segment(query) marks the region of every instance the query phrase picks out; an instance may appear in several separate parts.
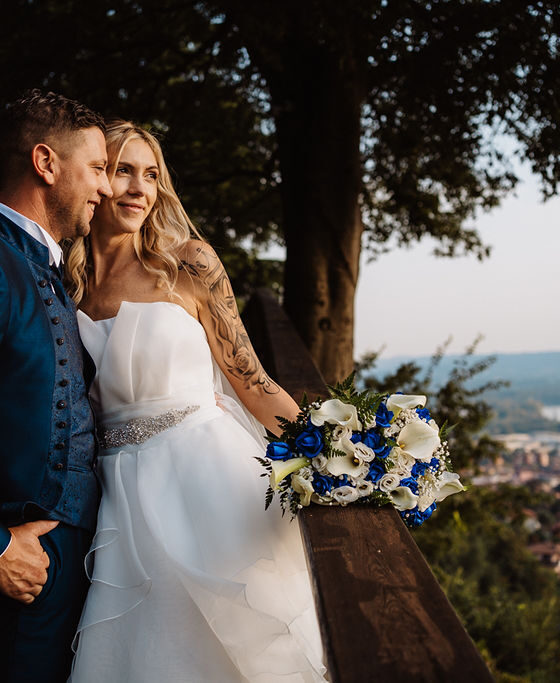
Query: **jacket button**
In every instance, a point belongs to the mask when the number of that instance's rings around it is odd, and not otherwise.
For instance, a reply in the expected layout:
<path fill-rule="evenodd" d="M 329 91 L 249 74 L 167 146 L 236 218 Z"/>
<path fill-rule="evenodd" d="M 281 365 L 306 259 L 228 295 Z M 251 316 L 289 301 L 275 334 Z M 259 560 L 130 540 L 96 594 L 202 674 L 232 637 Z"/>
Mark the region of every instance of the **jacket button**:
<path fill-rule="evenodd" d="M 65 446 L 66 445 L 62 442 L 58 442 L 60 443 L 55 444 L 54 448 L 57 450 L 63 450 Z"/>
<path fill-rule="evenodd" d="M 51 306 L 54 302 L 53 298 L 48 298 L 44 300 L 46 305 L 49 306 Z"/>
<path fill-rule="evenodd" d="M 62 400 L 59 400 L 56 405 L 58 409 L 62 409 L 66 407 L 66 402 Z"/>
<path fill-rule="evenodd" d="M 38 281 L 38 285 L 42 288 L 46 287 L 47 283 L 48 282 L 44 279 L 42 279 Z"/>
<path fill-rule="evenodd" d="M 59 382 L 59 386 L 64 387 L 66 387 L 69 383 L 70 382 L 66 379 L 64 379 Z"/>
<path fill-rule="evenodd" d="M 56 325 L 60 323 L 60 318 L 58 316 L 54 316 L 56 317 L 51 318 L 51 321 L 53 325 Z"/>
<path fill-rule="evenodd" d="M 56 343 L 60 346 L 64 344 L 64 338 L 57 338 L 56 341 Z"/>
<path fill-rule="evenodd" d="M 59 365 L 64 366 L 67 364 L 68 360 L 69 359 L 64 358 L 59 360 Z"/>
<path fill-rule="evenodd" d="M 58 421 L 56 424 L 57 428 L 62 429 L 66 428 L 67 424 L 66 421 Z"/>
<path fill-rule="evenodd" d="M 54 464 L 54 469 L 58 471 L 59 471 L 63 470 L 64 466 L 63 463 L 59 463 L 61 462 Z"/>

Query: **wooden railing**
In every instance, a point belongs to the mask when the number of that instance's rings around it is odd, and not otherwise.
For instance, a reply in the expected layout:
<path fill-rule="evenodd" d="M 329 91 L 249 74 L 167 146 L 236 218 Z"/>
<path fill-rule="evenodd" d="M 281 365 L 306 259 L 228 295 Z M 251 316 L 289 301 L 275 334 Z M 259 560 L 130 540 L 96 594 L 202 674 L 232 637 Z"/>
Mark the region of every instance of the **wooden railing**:
<path fill-rule="evenodd" d="M 389 506 L 378 508 L 366 506 L 329 507 L 312 506 L 303 510 L 299 518 L 314 588 L 316 604 L 332 683 L 396 683 L 405 682 L 485 683 L 494 680 L 397 512 Z M 297 401 L 305 390 L 310 399 L 326 395 L 326 387 L 310 356 L 287 316 L 272 294 L 266 290 L 258 290 L 245 309 L 243 316 L 255 347 L 266 369 Z"/>

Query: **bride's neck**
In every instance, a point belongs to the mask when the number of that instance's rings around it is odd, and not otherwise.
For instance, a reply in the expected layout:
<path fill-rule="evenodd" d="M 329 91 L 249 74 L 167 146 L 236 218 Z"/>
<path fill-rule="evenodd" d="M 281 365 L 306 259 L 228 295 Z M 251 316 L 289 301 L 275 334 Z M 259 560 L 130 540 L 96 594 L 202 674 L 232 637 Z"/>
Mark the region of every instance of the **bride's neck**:
<path fill-rule="evenodd" d="M 91 276 L 95 285 L 107 278 L 116 273 L 120 274 L 132 263 L 138 260 L 134 249 L 133 234 L 126 233 L 124 234 L 107 236 L 100 232 L 92 233 L 90 243 L 93 268 Z"/>

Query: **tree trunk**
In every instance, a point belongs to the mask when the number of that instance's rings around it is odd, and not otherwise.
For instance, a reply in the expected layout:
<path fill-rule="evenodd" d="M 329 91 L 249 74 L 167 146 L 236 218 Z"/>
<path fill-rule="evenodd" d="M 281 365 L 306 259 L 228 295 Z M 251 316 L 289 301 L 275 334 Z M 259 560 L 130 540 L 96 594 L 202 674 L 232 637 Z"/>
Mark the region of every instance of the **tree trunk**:
<path fill-rule="evenodd" d="M 236 25 L 241 27 L 251 59 L 265 79 L 270 90 L 272 111 L 276 125 L 282 179 L 283 229 L 287 247 L 284 306 L 326 381 L 332 383 L 349 375 L 353 366 L 354 301 L 363 228 L 359 203 L 361 184 L 360 136 L 361 109 L 366 93 L 367 58 L 360 54 L 356 37 L 363 25 L 364 15 L 361 5 L 356 9 L 333 3 L 325 19 L 323 6 L 291 0 L 280 3 L 264 0 L 227 1 L 219 3 L 225 7 Z"/>
<path fill-rule="evenodd" d="M 360 144 L 360 118 L 363 89 L 358 69 L 347 57 L 339 59 L 319 46 L 313 46 L 312 50 L 300 55 L 288 50 L 282 55 L 283 73 L 278 77 L 269 77 L 273 108 L 276 118 L 282 179 L 284 231 L 287 248 L 284 306 L 326 381 L 330 384 L 342 379 L 353 370 L 354 299 L 358 276 L 362 226 L 359 204 L 361 181 Z"/>

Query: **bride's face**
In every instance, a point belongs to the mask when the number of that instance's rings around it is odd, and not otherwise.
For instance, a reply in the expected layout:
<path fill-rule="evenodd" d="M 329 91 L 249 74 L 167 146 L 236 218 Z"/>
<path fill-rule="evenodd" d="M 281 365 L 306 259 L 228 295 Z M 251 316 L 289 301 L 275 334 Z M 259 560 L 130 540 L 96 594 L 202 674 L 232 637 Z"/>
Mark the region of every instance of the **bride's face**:
<path fill-rule="evenodd" d="M 159 172 L 155 156 L 149 145 L 142 140 L 134 139 L 128 142 L 123 149 L 111 183 L 113 194 L 112 198 L 103 200 L 95 213 L 94 223 L 113 234 L 138 232 L 152 209 L 157 196 L 157 184 Z"/>

